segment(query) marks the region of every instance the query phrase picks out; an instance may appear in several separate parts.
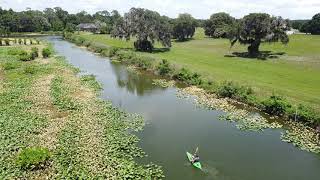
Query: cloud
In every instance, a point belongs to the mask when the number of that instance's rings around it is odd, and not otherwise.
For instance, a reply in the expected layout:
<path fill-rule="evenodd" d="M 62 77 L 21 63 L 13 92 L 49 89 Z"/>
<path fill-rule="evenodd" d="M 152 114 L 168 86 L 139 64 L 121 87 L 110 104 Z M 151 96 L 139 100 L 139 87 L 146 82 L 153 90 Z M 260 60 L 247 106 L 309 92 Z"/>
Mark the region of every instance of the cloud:
<path fill-rule="evenodd" d="M 252 12 L 265 12 L 274 15 L 292 19 L 310 19 L 315 14 L 320 12 L 320 4 L 319 0 L 243 0 L 223 0 L 225 1 L 217 0 L 0 0 L 0 7 L 8 9 L 9 8 L 20 11 L 24 10 L 28 7 L 34 9 L 42 10 L 48 7 L 54 7 L 58 6 L 69 11 L 69 12 L 74 13 L 84 10 L 90 13 L 93 13 L 100 10 L 111 10 L 116 9 L 122 14 L 128 11 L 132 7 L 141 7 L 157 11 L 161 14 L 171 17 L 175 17 L 180 13 L 188 12 L 197 18 L 208 18 L 212 13 L 221 12 L 226 12 L 238 18 L 243 17 L 243 16 Z"/>

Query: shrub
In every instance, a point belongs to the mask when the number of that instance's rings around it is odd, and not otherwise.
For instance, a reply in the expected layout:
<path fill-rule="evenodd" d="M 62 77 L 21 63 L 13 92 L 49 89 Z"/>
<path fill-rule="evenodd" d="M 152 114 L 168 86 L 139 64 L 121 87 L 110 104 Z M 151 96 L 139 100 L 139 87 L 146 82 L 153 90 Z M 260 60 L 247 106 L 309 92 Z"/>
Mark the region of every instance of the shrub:
<path fill-rule="evenodd" d="M 43 48 L 42 53 L 43 58 L 46 58 L 50 57 L 50 56 L 52 53 L 50 49 L 48 48 Z"/>
<path fill-rule="evenodd" d="M 10 46 L 10 40 L 8 39 L 3 40 L 5 41 L 5 45 L 8 46 Z"/>
<path fill-rule="evenodd" d="M 18 42 L 21 46 L 23 42 L 22 43 L 22 39 L 19 39 Z"/>
<path fill-rule="evenodd" d="M 216 93 L 219 97 L 227 97 L 235 99 L 239 101 L 248 103 L 252 105 L 253 103 L 254 105 L 254 98 L 253 94 L 254 94 L 252 87 L 240 86 L 238 84 L 228 81 L 230 82 L 225 82 L 223 83 L 217 88 Z"/>
<path fill-rule="evenodd" d="M 88 47 L 92 44 L 91 43 L 90 41 L 86 41 L 82 44 L 86 47 Z"/>
<path fill-rule="evenodd" d="M 169 74 L 172 70 L 171 70 L 169 62 L 167 60 L 163 59 L 159 64 L 157 67 L 157 71 L 158 70 L 160 75 L 165 75 Z"/>
<path fill-rule="evenodd" d="M 115 47 L 110 47 L 109 50 L 108 56 L 111 57 L 115 56 L 117 52 L 118 50 L 119 52 L 119 48 Z"/>
<path fill-rule="evenodd" d="M 22 55 L 27 54 L 27 52 L 21 49 L 14 48 L 10 48 L 12 49 L 8 50 L 8 54 L 11 55 Z"/>
<path fill-rule="evenodd" d="M 34 148 L 29 148 L 25 149 L 19 153 L 17 158 L 16 160 L 16 164 L 22 169 L 39 169 L 45 166 L 49 160 L 51 156 L 51 155 L 48 149 L 39 147 L 32 147 Z"/>
<path fill-rule="evenodd" d="M 27 39 L 24 39 L 24 45 L 27 45 Z"/>
<path fill-rule="evenodd" d="M 313 124 L 318 124 L 316 123 L 320 122 L 320 118 L 314 110 L 310 107 L 300 104 L 296 107 L 292 107 L 288 110 L 287 114 L 288 114 L 289 119 L 293 120 L 297 120 L 303 122 L 305 122 Z"/>
<path fill-rule="evenodd" d="M 37 70 L 36 66 L 32 65 L 29 65 L 25 67 L 24 72 L 26 74 L 34 74 L 38 71 Z"/>
<path fill-rule="evenodd" d="M 0 38 L 0 46 L 2 46 L 2 38 Z"/>
<path fill-rule="evenodd" d="M 31 50 L 31 59 L 33 60 L 39 56 L 38 49 L 37 47 L 33 47 Z"/>
<path fill-rule="evenodd" d="M 280 96 L 272 95 L 267 99 L 261 102 L 262 108 L 263 111 L 266 112 L 271 115 L 275 115 L 280 116 L 284 115 L 287 110 L 291 107 L 288 103 L 284 98 Z"/>
<path fill-rule="evenodd" d="M 186 83 L 188 84 L 195 85 L 199 85 L 203 82 L 202 81 L 199 74 L 195 73 L 192 73 L 188 70 L 184 68 L 180 69 L 176 74 L 174 74 L 173 78 Z"/>
<path fill-rule="evenodd" d="M 152 65 L 152 61 L 154 61 L 154 58 L 153 58 L 149 56 L 135 56 L 134 52 L 133 54 L 132 52 L 133 56 L 131 58 L 137 66 L 145 70 L 149 69 Z"/>
<path fill-rule="evenodd" d="M 32 60 L 32 59 L 31 55 L 26 52 L 22 53 L 24 54 L 20 54 L 19 59 L 19 60 L 24 61 L 28 61 Z"/>
<path fill-rule="evenodd" d="M 19 63 L 14 61 L 10 61 L 5 63 L 4 64 L 3 66 L 4 70 L 8 70 L 15 69 L 19 67 Z"/>

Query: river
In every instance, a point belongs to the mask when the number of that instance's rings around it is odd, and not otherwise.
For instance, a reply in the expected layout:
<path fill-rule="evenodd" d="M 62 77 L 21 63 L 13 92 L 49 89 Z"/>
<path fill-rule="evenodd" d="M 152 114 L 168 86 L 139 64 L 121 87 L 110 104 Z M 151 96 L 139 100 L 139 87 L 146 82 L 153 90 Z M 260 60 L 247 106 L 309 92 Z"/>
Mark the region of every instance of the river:
<path fill-rule="evenodd" d="M 146 74 L 138 74 L 127 70 L 125 66 L 111 62 L 108 58 L 102 57 L 61 39 L 60 37 L 48 37 L 47 39 L 52 42 L 58 55 L 65 56 L 69 63 L 81 69 L 82 73 L 95 75 L 97 80 L 104 86 L 100 98 L 111 101 L 113 105 L 127 112 L 141 114 L 145 119 L 147 123 L 143 131 L 136 134 L 141 140 L 138 145 L 149 155 L 145 158 L 139 159 L 140 163 L 152 162 L 163 167 L 166 179 L 187 180 L 207 179 L 226 180 L 320 180 L 320 157 L 315 154 L 300 150 L 292 145 L 281 141 L 280 136 L 282 130 L 276 129 L 268 129 L 261 132 L 247 132 L 238 130 L 233 123 L 218 120 L 218 116 L 224 112 L 204 109 L 195 106 L 192 100 L 177 98 L 177 88 L 163 88 L 152 85 L 153 76 Z M 203 171 L 193 168 L 187 160 L 186 151 L 193 151 L 199 146 L 199 153 Z"/>

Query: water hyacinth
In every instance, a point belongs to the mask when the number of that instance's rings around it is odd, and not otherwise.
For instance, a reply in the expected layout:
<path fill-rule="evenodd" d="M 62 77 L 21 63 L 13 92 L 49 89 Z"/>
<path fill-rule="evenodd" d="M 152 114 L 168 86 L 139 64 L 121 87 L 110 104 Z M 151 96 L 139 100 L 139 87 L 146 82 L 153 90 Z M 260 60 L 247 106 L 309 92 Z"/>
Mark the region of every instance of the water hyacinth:
<path fill-rule="evenodd" d="M 220 116 L 219 119 L 221 120 L 225 120 L 233 122 L 237 122 L 236 127 L 241 130 L 259 131 L 268 128 L 280 128 L 283 126 L 280 124 L 275 122 L 271 123 L 268 122 L 267 119 L 256 113 L 252 113 L 246 110 L 237 108 L 237 107 L 231 104 L 227 98 L 219 98 L 214 94 L 209 94 L 204 90 L 194 86 L 192 86 L 180 90 L 178 93 L 178 97 L 187 97 L 191 95 L 194 97 L 195 102 L 197 105 L 211 109 L 220 110 L 226 112 L 226 115 Z"/>
<path fill-rule="evenodd" d="M 154 79 L 152 84 L 158 86 L 165 88 L 170 87 L 172 87 L 176 84 L 175 83 L 173 80 L 169 81 L 168 81 L 165 79 Z"/>
<path fill-rule="evenodd" d="M 291 143 L 296 146 L 301 148 L 303 150 L 310 151 L 308 152 L 320 153 L 320 140 L 319 135 L 315 130 L 300 123 L 296 122 L 287 122 L 289 127 L 281 136 L 282 141 L 286 142 Z"/>

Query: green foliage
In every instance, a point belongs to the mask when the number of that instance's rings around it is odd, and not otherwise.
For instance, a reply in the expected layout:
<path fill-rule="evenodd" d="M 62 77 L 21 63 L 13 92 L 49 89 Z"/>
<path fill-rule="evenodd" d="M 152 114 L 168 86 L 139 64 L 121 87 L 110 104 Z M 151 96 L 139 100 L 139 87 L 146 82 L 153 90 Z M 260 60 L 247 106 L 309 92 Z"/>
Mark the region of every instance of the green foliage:
<path fill-rule="evenodd" d="M 320 35 L 320 13 L 319 13 L 315 15 L 314 15 L 311 20 L 303 24 L 302 28 L 301 26 L 301 31 L 306 33 L 310 33 L 316 35 Z"/>
<path fill-rule="evenodd" d="M 183 68 L 181 69 L 173 75 L 173 78 L 177 80 L 181 81 L 187 84 L 194 85 L 198 85 L 202 84 L 202 81 L 199 74 L 195 73 L 193 73 L 187 69 Z"/>
<path fill-rule="evenodd" d="M 98 91 L 102 89 L 102 85 L 98 82 L 97 83 L 96 79 L 94 75 L 82 75 L 80 78 L 81 82 L 85 85 L 91 88 L 92 88 L 96 91 Z"/>
<path fill-rule="evenodd" d="M 37 147 L 33 147 L 31 148 L 27 148 L 23 150 L 19 153 L 17 158 L 16 163 L 21 169 L 37 169 L 44 168 L 50 159 L 51 155 L 51 154 L 47 148 Z"/>
<path fill-rule="evenodd" d="M 78 106 L 73 99 L 68 96 L 68 89 L 69 89 L 65 84 L 62 77 L 57 77 L 53 79 L 51 86 L 51 95 L 53 98 L 53 103 L 60 108 L 66 110 L 75 110 L 79 108 Z"/>
<path fill-rule="evenodd" d="M 112 37 L 117 37 L 128 40 L 133 37 L 137 38 L 136 39 L 135 48 L 140 51 L 148 51 L 152 50 L 153 44 L 156 41 L 160 42 L 163 46 L 167 47 L 171 47 L 171 32 L 169 23 L 168 18 L 160 16 L 157 12 L 145 9 L 139 8 L 131 8 L 129 12 L 124 15 L 124 18 L 118 21 L 117 22 L 113 31 L 112 32 Z"/>
<path fill-rule="evenodd" d="M 43 48 L 42 51 L 42 56 L 45 58 L 51 57 L 49 56 L 53 53 L 52 52 L 50 48 Z"/>
<path fill-rule="evenodd" d="M 229 81 L 230 82 L 225 82 L 221 84 L 218 88 L 216 92 L 220 97 L 226 97 L 238 100 L 239 101 L 252 104 L 253 102 L 252 100 L 255 98 L 253 97 L 254 93 L 251 87 L 241 86 L 233 82 Z"/>
<path fill-rule="evenodd" d="M 22 52 L 24 53 L 20 54 L 19 59 L 22 61 L 31 61 L 32 59 L 31 55 L 26 52 Z"/>
<path fill-rule="evenodd" d="M 235 18 L 226 13 L 222 12 L 220 13 L 212 14 L 209 19 L 204 22 L 205 35 L 210 37 L 219 38 L 225 38 L 228 36 L 230 29 L 236 21 Z"/>
<path fill-rule="evenodd" d="M 7 61 L 9 62 L 5 62 L 3 66 L 4 70 L 9 70 L 16 69 L 21 66 L 20 65 L 18 62 L 14 61 Z"/>
<path fill-rule="evenodd" d="M 259 54 L 259 48 L 261 43 L 266 42 L 275 42 L 280 41 L 284 44 L 287 44 L 289 42 L 289 38 L 285 31 L 289 29 L 289 21 L 285 20 L 280 17 L 272 17 L 268 14 L 262 13 L 252 13 L 247 15 L 237 23 L 233 26 L 229 33 L 229 37 L 231 42 L 232 47 L 238 40 L 242 44 L 249 44 L 248 48 L 248 52 L 250 57 L 257 57 Z"/>
<path fill-rule="evenodd" d="M 172 72 L 172 68 L 171 70 L 170 65 L 168 61 L 164 59 L 159 63 L 159 66 L 158 64 L 157 69 L 160 75 L 165 76 L 163 75 L 167 75 Z"/>
<path fill-rule="evenodd" d="M 32 47 L 31 49 L 31 53 L 30 56 L 31 54 L 31 59 L 33 59 L 33 60 L 39 56 L 38 50 L 39 51 L 37 47 Z"/>
<path fill-rule="evenodd" d="M 297 107 L 293 106 L 289 109 L 287 113 L 289 117 L 291 120 L 295 120 L 311 124 L 311 125 L 315 125 L 320 124 L 320 117 L 311 107 L 303 105 L 304 104 L 299 104 Z"/>
<path fill-rule="evenodd" d="M 27 65 L 24 69 L 24 73 L 27 74 L 31 74 L 31 75 L 35 74 L 38 70 L 36 66 L 34 65 Z"/>
<path fill-rule="evenodd" d="M 12 49 L 8 50 L 8 54 L 11 55 L 23 55 L 27 54 L 27 52 L 21 49 L 15 48 L 10 48 Z"/>
<path fill-rule="evenodd" d="M 173 37 L 174 38 L 180 41 L 183 41 L 189 38 L 192 38 L 195 32 L 196 23 L 194 18 L 189 14 L 185 14 L 187 13 L 183 14 L 179 14 L 178 18 L 174 20 L 173 31 L 172 33 Z"/>
<path fill-rule="evenodd" d="M 22 39 L 19 39 L 18 42 L 21 46 L 23 42 Z"/>
<path fill-rule="evenodd" d="M 286 100 L 286 99 L 280 96 L 274 95 L 272 95 L 267 99 L 261 102 L 262 108 L 263 111 L 266 112 L 271 115 L 281 116 L 285 114 L 291 106 Z"/>

